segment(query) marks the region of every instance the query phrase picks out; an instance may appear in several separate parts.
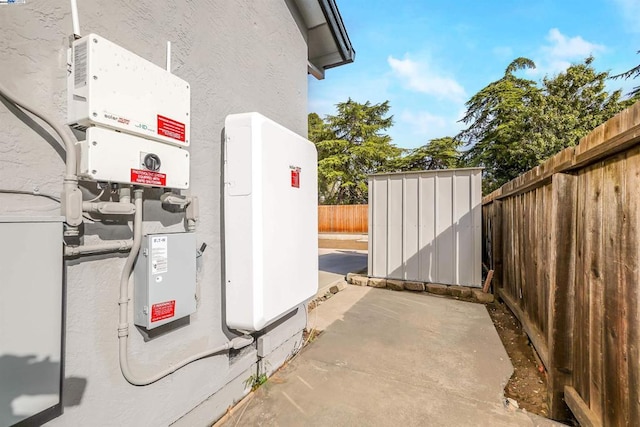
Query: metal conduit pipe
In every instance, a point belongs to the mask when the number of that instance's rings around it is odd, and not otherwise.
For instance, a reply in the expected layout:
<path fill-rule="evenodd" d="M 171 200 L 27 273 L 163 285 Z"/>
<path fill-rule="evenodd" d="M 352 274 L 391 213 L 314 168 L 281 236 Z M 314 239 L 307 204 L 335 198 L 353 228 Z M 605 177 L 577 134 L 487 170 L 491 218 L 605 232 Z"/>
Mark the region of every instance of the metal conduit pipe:
<path fill-rule="evenodd" d="M 134 213 L 135 208 L 131 203 L 113 202 L 83 202 L 82 204 L 83 212 L 92 213 L 99 213 L 105 215 L 130 215 Z"/>
<path fill-rule="evenodd" d="M 0 96 L 21 109 L 30 113 L 39 118 L 51 127 L 58 135 L 62 141 L 66 151 L 65 170 L 65 174 L 63 182 L 63 190 L 61 196 L 61 209 L 67 224 L 72 228 L 66 231 L 65 234 L 74 235 L 78 235 L 78 227 L 82 222 L 82 194 L 78 187 L 78 179 L 76 175 L 76 154 L 74 141 L 56 121 L 51 119 L 36 108 L 28 104 L 21 101 L 12 94 L 0 83 Z"/>
<path fill-rule="evenodd" d="M 52 120 L 36 108 L 19 100 L 12 94 L 0 83 L 0 95 L 14 105 L 36 116 L 49 125 L 59 136 L 61 138 L 65 148 L 66 154 L 66 176 L 75 177 L 76 173 L 76 154 L 74 142 L 68 134 L 64 131 L 63 127 L 57 124 L 56 121 Z"/>
<path fill-rule="evenodd" d="M 133 240 L 117 240 L 93 245 L 79 246 L 74 247 L 70 246 L 64 246 L 64 256 L 71 257 L 75 256 L 88 255 L 102 253 L 126 251 L 130 250 L 133 244 Z"/>
<path fill-rule="evenodd" d="M 128 346 L 129 326 L 128 311 L 129 279 L 133 269 L 134 263 L 140 250 L 142 238 L 142 189 L 137 188 L 133 190 L 135 210 L 133 225 L 133 244 L 124 266 L 121 277 L 120 284 L 119 311 L 118 339 L 119 343 L 119 358 L 121 371 L 126 380 L 133 385 L 142 386 L 151 384 L 169 375 L 194 361 L 231 349 L 239 349 L 250 345 L 253 341 L 253 336 L 239 336 L 219 346 L 196 354 L 154 375 L 145 378 L 136 376 L 130 368 L 128 358 Z"/>
<path fill-rule="evenodd" d="M 83 202 L 83 212 L 95 212 L 107 215 L 129 215 L 134 214 L 135 206 L 130 203 L 131 190 L 129 186 L 124 186 L 119 189 L 119 202 Z M 130 250 L 133 245 L 133 240 L 118 240 L 90 245 L 76 246 L 65 246 L 63 255 L 69 257 L 102 253 L 126 251 Z"/>
<path fill-rule="evenodd" d="M 119 202 L 121 203 L 130 204 L 131 202 L 131 187 L 127 185 L 122 185 L 119 189 Z"/>

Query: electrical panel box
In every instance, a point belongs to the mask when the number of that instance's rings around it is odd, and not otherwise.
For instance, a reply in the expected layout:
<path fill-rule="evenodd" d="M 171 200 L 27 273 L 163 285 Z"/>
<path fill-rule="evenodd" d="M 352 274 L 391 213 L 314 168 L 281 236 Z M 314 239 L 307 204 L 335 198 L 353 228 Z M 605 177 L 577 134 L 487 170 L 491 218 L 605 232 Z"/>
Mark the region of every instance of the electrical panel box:
<path fill-rule="evenodd" d="M 41 425 L 61 414 L 62 408 L 61 392 L 63 379 L 62 371 L 64 350 L 62 341 L 63 311 L 63 246 L 61 241 L 64 217 L 13 217 L 0 216 L 0 426 L 23 425 Z"/>
<path fill-rule="evenodd" d="M 318 285 L 317 212 L 317 152 L 314 144 L 286 128 L 257 113 L 228 115 L 225 122 L 225 161 L 224 174 L 226 318 L 229 328 L 247 331 L 257 331 L 285 315 L 316 294 Z"/>
<path fill-rule="evenodd" d="M 185 189 L 189 187 L 189 175 L 190 161 L 188 151 L 180 148 L 100 127 L 91 127 L 86 130 L 86 140 L 78 143 L 78 175 L 83 178 L 98 181 L 129 184 L 154 187 L 164 187 L 180 189 Z"/>
<path fill-rule="evenodd" d="M 134 323 L 147 329 L 152 329 L 189 315 L 196 311 L 196 238 L 194 233 L 170 233 L 144 235 L 140 252 L 134 270 Z"/>
<path fill-rule="evenodd" d="M 166 70 L 111 42 L 95 34 L 90 34 L 72 42 L 70 73 L 68 77 L 68 123 L 73 127 L 83 130 L 90 126 L 102 126 L 181 147 L 188 147 L 190 139 L 190 87 L 188 83 Z"/>

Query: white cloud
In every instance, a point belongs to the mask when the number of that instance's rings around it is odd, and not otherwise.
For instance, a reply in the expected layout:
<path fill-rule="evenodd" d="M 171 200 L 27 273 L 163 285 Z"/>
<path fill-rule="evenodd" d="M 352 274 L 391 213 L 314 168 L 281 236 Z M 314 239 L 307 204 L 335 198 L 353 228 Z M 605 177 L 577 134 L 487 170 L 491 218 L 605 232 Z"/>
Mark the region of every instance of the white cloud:
<path fill-rule="evenodd" d="M 592 43 L 585 40 L 580 36 L 576 36 L 570 38 L 562 34 L 557 28 L 554 28 L 549 31 L 547 39 L 552 45 L 543 47 L 543 51 L 547 52 L 550 57 L 561 59 L 582 59 L 605 49 L 603 45 Z"/>
<path fill-rule="evenodd" d="M 549 32 L 546 38 L 549 43 L 543 46 L 539 49 L 539 57 L 534 59 L 538 68 L 527 70 L 527 74 L 534 75 L 556 74 L 565 70 L 573 63 L 580 62 L 591 55 L 595 55 L 599 52 L 606 50 L 605 45 L 590 42 L 579 36 L 570 37 L 563 34 L 556 28 L 552 28 Z"/>
<path fill-rule="evenodd" d="M 413 127 L 415 133 L 424 134 L 431 133 L 435 130 L 444 128 L 447 124 L 447 121 L 444 117 L 435 115 L 425 111 L 417 112 L 405 111 L 401 114 L 400 118 L 402 122 L 409 124 Z"/>
<path fill-rule="evenodd" d="M 397 59 L 392 56 L 388 56 L 388 62 L 394 74 L 405 86 L 414 91 L 450 100 L 458 101 L 466 96 L 464 88 L 454 79 L 450 77 L 442 76 L 430 69 L 427 63 L 415 61 L 405 55 L 405 59 Z"/>
<path fill-rule="evenodd" d="M 412 142 L 422 144 L 426 143 L 430 139 L 447 136 L 454 136 L 462 129 L 462 125 L 458 121 L 458 112 L 452 116 L 434 114 L 427 111 L 418 111 L 404 110 L 400 115 L 399 120 L 410 133 Z"/>

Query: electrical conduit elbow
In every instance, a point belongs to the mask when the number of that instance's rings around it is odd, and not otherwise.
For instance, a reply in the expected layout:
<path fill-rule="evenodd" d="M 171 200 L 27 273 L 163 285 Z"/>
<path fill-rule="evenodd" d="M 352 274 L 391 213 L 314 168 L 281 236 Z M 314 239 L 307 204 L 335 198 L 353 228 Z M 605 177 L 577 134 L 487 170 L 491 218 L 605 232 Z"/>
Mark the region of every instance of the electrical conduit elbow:
<path fill-rule="evenodd" d="M 61 213 L 65 217 L 65 221 L 71 228 L 64 233 L 71 235 L 77 235 L 79 226 L 82 222 L 82 195 L 78 187 L 78 179 L 76 173 L 76 164 L 77 158 L 75 146 L 75 142 L 62 126 L 42 112 L 36 108 L 18 99 L 12 94 L 0 83 L 0 96 L 19 108 L 39 118 L 52 128 L 58 135 L 62 141 L 65 148 L 66 155 L 65 164 L 65 172 L 61 197 Z"/>
<path fill-rule="evenodd" d="M 65 167 L 66 167 L 64 180 L 74 180 L 77 185 L 76 169 L 76 157 L 75 144 L 71 137 L 65 131 L 56 121 L 51 119 L 36 108 L 21 101 L 8 91 L 5 87 L 0 84 L 0 95 L 11 103 L 24 110 L 34 115 L 42 120 L 50 126 L 59 136 L 61 138 L 65 148 L 66 154 Z"/>
<path fill-rule="evenodd" d="M 120 281 L 119 312 L 119 324 L 118 328 L 119 348 L 119 357 L 121 370 L 124 377 L 131 383 L 135 385 L 142 385 L 144 382 L 135 377 L 131 372 L 129 367 L 127 353 L 127 343 L 129 323 L 128 316 L 128 298 L 129 278 L 132 272 L 134 264 L 141 246 L 142 236 L 142 196 L 143 190 L 136 188 L 134 191 L 134 202 L 135 210 L 133 222 L 133 237 L 132 246 L 124 265 Z"/>

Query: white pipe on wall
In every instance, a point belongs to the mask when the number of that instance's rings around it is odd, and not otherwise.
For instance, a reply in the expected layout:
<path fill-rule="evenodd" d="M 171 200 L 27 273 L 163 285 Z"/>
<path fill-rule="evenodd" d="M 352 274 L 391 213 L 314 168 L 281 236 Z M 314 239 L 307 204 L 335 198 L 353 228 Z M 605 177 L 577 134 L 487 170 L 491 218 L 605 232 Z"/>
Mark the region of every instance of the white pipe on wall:
<path fill-rule="evenodd" d="M 72 0 L 70 1 L 71 5 L 72 22 L 73 28 L 73 34 L 77 36 L 80 36 L 80 29 L 78 11 L 77 2 L 76 0 Z"/>
<path fill-rule="evenodd" d="M 36 108 L 19 100 L 4 87 L 0 83 L 0 96 L 4 98 L 17 107 L 34 115 L 49 125 L 58 135 L 62 141 L 65 148 L 66 155 L 65 164 L 65 174 L 63 182 L 63 188 L 61 196 L 61 212 L 65 217 L 65 221 L 73 230 L 73 234 L 77 234 L 77 228 L 82 222 L 82 194 L 78 187 L 78 179 L 76 175 L 76 155 L 75 144 L 73 140 L 58 123 L 47 116 Z"/>
<path fill-rule="evenodd" d="M 113 252 L 126 251 L 130 250 L 133 244 L 132 240 L 117 240 L 93 245 L 79 246 L 64 246 L 64 256 L 70 257 L 83 255 Z"/>
<path fill-rule="evenodd" d="M 166 70 L 169 72 L 171 72 L 171 42 L 169 41 L 167 41 L 166 50 Z"/>

